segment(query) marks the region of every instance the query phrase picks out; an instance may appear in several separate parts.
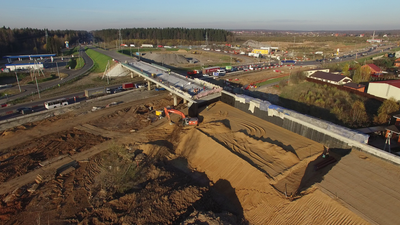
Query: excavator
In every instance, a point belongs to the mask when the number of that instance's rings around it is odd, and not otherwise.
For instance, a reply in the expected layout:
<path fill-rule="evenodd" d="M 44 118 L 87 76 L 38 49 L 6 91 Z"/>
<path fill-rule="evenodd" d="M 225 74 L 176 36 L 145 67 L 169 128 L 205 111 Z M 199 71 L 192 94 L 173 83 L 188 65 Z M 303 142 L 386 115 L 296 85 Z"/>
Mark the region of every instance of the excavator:
<path fill-rule="evenodd" d="M 198 124 L 198 118 L 195 117 L 189 118 L 184 115 L 185 114 L 177 110 L 173 109 L 164 108 L 164 112 L 166 117 L 167 117 L 171 124 L 171 121 L 169 113 L 172 113 L 180 115 L 182 118 L 182 122 L 184 126 L 190 125 L 191 126 L 197 126 Z"/>

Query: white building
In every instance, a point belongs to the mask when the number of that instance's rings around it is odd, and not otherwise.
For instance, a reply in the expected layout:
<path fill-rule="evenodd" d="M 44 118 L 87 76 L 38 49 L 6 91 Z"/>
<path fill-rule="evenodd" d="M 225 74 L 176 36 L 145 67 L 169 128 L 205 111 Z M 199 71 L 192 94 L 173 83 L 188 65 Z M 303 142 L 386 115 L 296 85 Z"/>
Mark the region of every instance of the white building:
<path fill-rule="evenodd" d="M 368 86 L 367 93 L 381 98 L 388 99 L 392 97 L 398 102 L 400 102 L 400 80 L 385 80 L 387 81 L 382 81 L 370 82 Z"/>
<path fill-rule="evenodd" d="M 41 63 L 30 63 L 12 64 L 6 64 L 5 66 L 11 71 L 21 70 L 25 70 L 36 69 L 34 70 L 42 69 L 44 68 L 43 63 L 39 62 Z"/>

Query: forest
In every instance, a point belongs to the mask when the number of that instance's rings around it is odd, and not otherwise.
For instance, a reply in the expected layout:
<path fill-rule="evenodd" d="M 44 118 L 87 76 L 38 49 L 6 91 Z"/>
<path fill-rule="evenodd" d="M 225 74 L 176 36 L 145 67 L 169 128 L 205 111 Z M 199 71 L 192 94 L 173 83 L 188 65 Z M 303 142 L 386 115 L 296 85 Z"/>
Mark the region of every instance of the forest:
<path fill-rule="evenodd" d="M 4 26 L 0 28 L 0 57 L 5 55 L 28 54 L 36 54 L 45 53 L 60 54 L 61 49 L 65 47 L 65 41 L 67 41 L 71 44 L 74 44 L 80 40 L 82 42 L 87 40 L 89 32 L 85 31 L 61 30 L 47 30 L 47 40 L 46 37 L 46 29 L 22 28 L 18 28 L 12 29 Z"/>
<path fill-rule="evenodd" d="M 225 30 L 219 29 L 200 29 L 178 28 L 126 28 L 121 30 L 121 37 L 123 41 L 130 40 L 146 40 L 150 44 L 174 45 L 183 44 L 196 44 L 205 43 L 206 35 L 209 42 L 224 42 L 232 40 L 233 36 L 231 32 Z M 119 29 L 104 29 L 92 32 L 96 42 L 108 42 L 119 39 Z"/>

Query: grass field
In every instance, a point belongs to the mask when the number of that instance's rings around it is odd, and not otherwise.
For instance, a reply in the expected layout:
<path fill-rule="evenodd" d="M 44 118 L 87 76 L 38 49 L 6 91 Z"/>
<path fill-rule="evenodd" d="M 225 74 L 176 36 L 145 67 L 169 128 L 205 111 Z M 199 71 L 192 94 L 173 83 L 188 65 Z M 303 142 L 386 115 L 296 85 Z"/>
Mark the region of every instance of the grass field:
<path fill-rule="evenodd" d="M 257 87 L 261 87 L 261 86 L 269 84 L 278 82 L 282 80 L 288 79 L 288 76 L 285 77 L 273 78 L 269 80 L 262 82 L 256 84 Z"/>
<path fill-rule="evenodd" d="M 81 57 L 80 56 L 77 60 L 77 64 L 75 68 L 76 69 L 81 69 L 85 64 L 84 59 Z"/>
<path fill-rule="evenodd" d="M 52 75 L 49 77 L 47 77 L 43 79 L 38 79 L 37 81 L 38 83 L 42 83 L 48 81 L 53 80 L 58 78 L 59 77 L 54 74 L 50 74 Z M 37 82 L 35 81 L 32 81 L 28 82 L 28 84 L 33 84 Z"/>
<path fill-rule="evenodd" d="M 93 72 L 96 73 L 100 73 L 104 72 L 108 61 L 110 61 L 110 64 L 113 64 L 112 58 L 103 54 L 97 52 L 91 49 L 87 49 L 86 52 L 89 57 L 93 60 L 94 64 Z"/>

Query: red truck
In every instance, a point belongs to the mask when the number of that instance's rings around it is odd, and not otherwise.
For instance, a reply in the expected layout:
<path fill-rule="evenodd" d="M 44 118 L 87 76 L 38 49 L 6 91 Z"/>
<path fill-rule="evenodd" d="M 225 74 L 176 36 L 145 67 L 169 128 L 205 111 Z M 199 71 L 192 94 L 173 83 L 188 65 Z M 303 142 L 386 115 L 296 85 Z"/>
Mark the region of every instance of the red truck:
<path fill-rule="evenodd" d="M 159 45 L 156 47 L 160 48 L 163 48 L 163 45 Z"/>
<path fill-rule="evenodd" d="M 207 67 L 209 68 L 204 68 L 202 71 L 203 75 L 209 75 L 213 73 L 213 72 L 217 72 L 220 68 L 221 67 Z"/>
<path fill-rule="evenodd" d="M 201 73 L 197 70 L 192 70 L 194 71 L 189 71 L 188 70 L 187 75 L 195 75 Z"/>
<path fill-rule="evenodd" d="M 130 89 L 135 87 L 135 84 L 133 83 L 123 83 L 122 85 L 122 89 Z"/>

